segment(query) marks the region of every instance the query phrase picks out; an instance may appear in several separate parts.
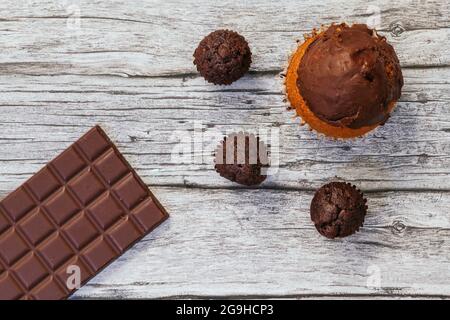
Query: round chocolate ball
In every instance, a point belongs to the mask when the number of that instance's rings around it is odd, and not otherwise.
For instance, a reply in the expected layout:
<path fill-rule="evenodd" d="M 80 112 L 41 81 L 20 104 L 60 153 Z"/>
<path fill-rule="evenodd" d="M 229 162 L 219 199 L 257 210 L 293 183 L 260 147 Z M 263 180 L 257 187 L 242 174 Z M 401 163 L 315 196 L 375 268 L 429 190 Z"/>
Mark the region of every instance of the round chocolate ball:
<path fill-rule="evenodd" d="M 268 152 L 264 143 L 255 135 L 242 133 L 232 134 L 224 138 L 216 150 L 215 155 L 215 170 L 223 177 L 231 181 L 248 186 L 257 185 L 263 182 L 266 178 L 266 171 L 269 165 Z"/>
<path fill-rule="evenodd" d="M 233 31 L 227 30 L 217 30 L 206 36 L 200 43 L 194 53 L 194 63 L 202 76 L 210 83 L 222 85 L 228 85 L 242 77 L 249 69 L 251 62 L 251 52 L 247 42 L 244 37 Z"/>
<path fill-rule="evenodd" d="M 363 224 L 365 216 L 367 211 L 366 200 L 361 192 L 354 186 L 348 183 L 340 182 L 332 182 L 323 186 L 317 190 L 312 200 L 310 210 L 311 218 L 318 232 L 324 236 L 331 239 L 338 237 L 346 237 L 358 231 Z"/>

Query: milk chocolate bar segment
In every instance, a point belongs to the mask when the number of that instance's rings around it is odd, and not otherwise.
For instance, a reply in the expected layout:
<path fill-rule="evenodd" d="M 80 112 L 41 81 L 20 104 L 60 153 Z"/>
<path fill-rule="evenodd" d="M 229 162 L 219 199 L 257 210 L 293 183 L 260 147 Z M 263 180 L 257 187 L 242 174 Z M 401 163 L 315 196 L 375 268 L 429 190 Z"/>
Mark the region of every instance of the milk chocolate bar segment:
<path fill-rule="evenodd" d="M 136 242 L 167 218 L 168 214 L 100 127 L 96 126 L 16 190 L 0 202 L 0 299 L 65 299 L 78 288 L 77 278 L 82 286 Z M 71 278 L 75 274 L 80 277 Z"/>

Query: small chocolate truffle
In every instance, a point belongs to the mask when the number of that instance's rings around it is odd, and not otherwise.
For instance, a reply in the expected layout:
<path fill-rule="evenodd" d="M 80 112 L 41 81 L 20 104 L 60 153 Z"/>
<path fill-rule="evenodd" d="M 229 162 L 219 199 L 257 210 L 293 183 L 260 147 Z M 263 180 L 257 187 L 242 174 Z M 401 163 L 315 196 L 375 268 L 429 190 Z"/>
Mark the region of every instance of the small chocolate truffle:
<path fill-rule="evenodd" d="M 231 181 L 248 186 L 256 185 L 262 183 L 266 178 L 266 172 L 269 165 L 268 152 L 265 145 L 259 138 L 252 134 L 242 133 L 228 135 L 223 140 L 218 147 L 215 154 L 215 170 L 223 177 Z"/>
<path fill-rule="evenodd" d="M 251 62 L 251 52 L 247 42 L 244 37 L 233 31 L 227 30 L 217 30 L 206 36 L 200 43 L 194 53 L 194 63 L 202 76 L 210 83 L 222 85 L 228 85 L 242 77 L 249 69 Z"/>
<path fill-rule="evenodd" d="M 379 35 L 375 31 L 362 24 L 355 24 L 351 26 L 341 24 L 331 26 L 325 31 L 316 37 L 308 47 L 299 65 L 297 85 L 303 98 L 312 112 L 323 121 L 333 126 L 357 129 L 364 127 L 383 124 L 388 118 L 393 105 L 400 97 L 403 84 L 403 78 L 398 58 L 392 46 L 386 42 L 386 38 Z"/>
<path fill-rule="evenodd" d="M 366 200 L 361 192 L 354 186 L 349 183 L 339 182 L 332 182 L 323 186 L 317 190 L 312 200 L 310 210 L 311 218 L 320 234 L 328 238 L 345 237 L 355 233 L 363 224 L 365 216 L 367 211 Z"/>

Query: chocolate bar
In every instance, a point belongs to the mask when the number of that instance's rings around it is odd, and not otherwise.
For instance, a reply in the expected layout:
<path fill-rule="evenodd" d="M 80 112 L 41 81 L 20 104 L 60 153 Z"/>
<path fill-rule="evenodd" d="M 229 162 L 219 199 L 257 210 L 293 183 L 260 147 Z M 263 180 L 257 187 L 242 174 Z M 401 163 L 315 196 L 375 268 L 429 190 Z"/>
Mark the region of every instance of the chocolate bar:
<path fill-rule="evenodd" d="M 68 297 L 168 217 L 167 212 L 138 176 L 100 127 L 96 126 L 17 189 L 0 202 L 0 299 L 63 299 Z"/>

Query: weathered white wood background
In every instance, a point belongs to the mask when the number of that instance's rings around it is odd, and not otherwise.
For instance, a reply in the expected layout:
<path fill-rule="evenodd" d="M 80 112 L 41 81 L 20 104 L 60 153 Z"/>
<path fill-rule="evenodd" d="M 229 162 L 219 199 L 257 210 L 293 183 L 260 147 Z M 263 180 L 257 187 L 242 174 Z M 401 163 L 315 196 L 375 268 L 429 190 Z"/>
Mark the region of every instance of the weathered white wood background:
<path fill-rule="evenodd" d="M 5 196 L 97 122 L 104 127 L 171 214 L 170 219 L 76 293 L 74 298 L 247 297 L 399 297 L 450 298 L 450 10 L 448 1 L 403 0 L 399 1 L 266 1 L 262 0 L 230 1 L 189 0 L 101 1 L 1 0 L 0 5 L 0 195 Z M 300 127 L 283 102 L 281 72 L 296 40 L 314 27 L 333 22 L 366 22 L 379 7 L 380 11 L 380 30 L 395 47 L 403 67 L 405 85 L 401 102 L 388 123 L 363 139 L 343 142 L 319 138 L 305 127 Z M 234 130 L 278 129 L 280 133 L 280 170 L 259 188 L 242 188 L 223 179 L 213 171 L 211 152 L 221 135 Z M 330 180 L 349 180 L 366 192 L 370 209 L 364 227 L 358 234 L 343 240 L 326 240 L 316 232 L 309 218 L 309 206 L 314 190 Z M 248 39 L 254 54 L 251 74 L 229 87 L 212 86 L 198 76 L 192 63 L 192 52 L 203 36 L 218 28 L 229 28 L 239 31 Z M 208 134 L 202 151 L 193 150 L 188 138 L 192 135 L 195 121 L 200 121 Z M 178 164 L 171 156 L 174 147 L 184 148 L 193 159 L 204 156 L 204 163 Z M 379 271 L 380 287 L 372 287 L 372 281 Z"/>

